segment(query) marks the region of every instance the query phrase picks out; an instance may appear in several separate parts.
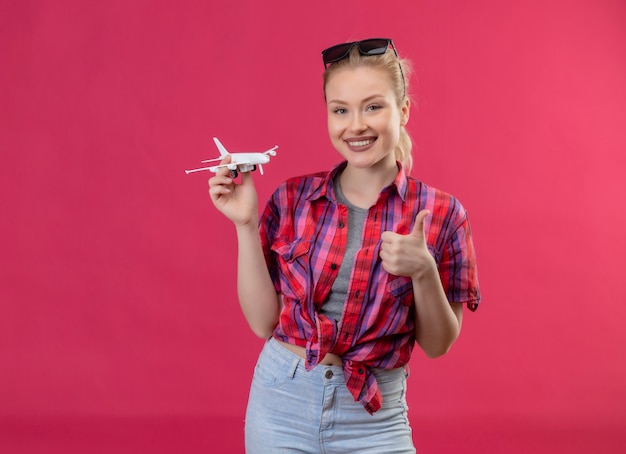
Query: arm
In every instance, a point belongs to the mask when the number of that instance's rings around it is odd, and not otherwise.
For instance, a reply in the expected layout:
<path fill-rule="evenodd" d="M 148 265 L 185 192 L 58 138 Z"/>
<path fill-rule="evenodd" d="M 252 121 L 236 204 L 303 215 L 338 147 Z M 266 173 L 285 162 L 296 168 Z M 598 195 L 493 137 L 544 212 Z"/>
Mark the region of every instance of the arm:
<path fill-rule="evenodd" d="M 280 300 L 275 290 L 266 265 L 258 230 L 258 205 L 256 192 L 250 172 L 241 172 L 241 184 L 237 184 L 229 176 L 228 168 L 222 168 L 209 182 L 210 189 L 209 193 L 216 208 L 220 211 L 235 224 L 238 242 L 238 259 L 237 282 L 238 297 L 243 314 L 253 332 L 258 336 L 264 338 L 269 337 L 277 324 L 280 310 Z M 221 163 L 228 163 L 231 157 L 227 157 Z"/>
<path fill-rule="evenodd" d="M 455 302 L 449 303 L 445 294 L 433 258 L 433 265 L 426 268 L 422 272 L 412 276 L 416 313 L 415 318 L 416 340 L 427 356 L 433 358 L 445 355 L 459 336 L 462 324 L 462 304 Z"/>
<path fill-rule="evenodd" d="M 238 248 L 238 264 L 237 287 L 240 304 L 245 317 L 252 331 L 261 338 L 268 338 L 272 333 L 278 322 L 280 310 L 280 299 L 276 292 L 268 271 L 261 245 L 258 229 L 255 222 L 253 225 L 237 225 Z"/>
<path fill-rule="evenodd" d="M 445 354 L 456 340 L 461 330 L 462 314 L 462 304 L 448 302 L 439 277 L 435 260 L 429 252 L 424 237 L 424 219 L 430 212 L 422 211 L 418 213 L 413 231 L 407 235 L 402 235 L 392 232 L 384 232 L 382 237 L 381 256 L 384 269 L 392 274 L 411 277 L 413 284 L 413 288 L 415 304 L 415 318 L 416 340 L 427 356 L 434 358 Z"/>

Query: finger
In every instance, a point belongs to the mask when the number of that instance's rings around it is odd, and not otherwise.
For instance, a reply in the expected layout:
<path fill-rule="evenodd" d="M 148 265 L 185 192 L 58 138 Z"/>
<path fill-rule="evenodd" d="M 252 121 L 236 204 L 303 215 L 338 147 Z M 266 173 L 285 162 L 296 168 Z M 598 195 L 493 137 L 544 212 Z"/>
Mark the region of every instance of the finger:
<path fill-rule="evenodd" d="M 430 210 L 422 210 L 416 215 L 415 222 L 411 235 L 418 238 L 424 238 L 424 221 L 426 216 L 430 214 Z"/>
<path fill-rule="evenodd" d="M 395 232 L 388 231 L 384 231 L 381 235 L 381 239 L 383 243 L 387 243 L 391 242 L 396 234 Z"/>
<path fill-rule="evenodd" d="M 248 171 L 250 172 L 240 172 L 241 178 L 241 184 L 245 186 L 254 186 L 253 178 L 252 176 L 252 172 Z"/>
<path fill-rule="evenodd" d="M 231 193 L 234 186 L 233 180 L 229 177 L 224 175 L 216 175 L 208 180 L 209 189 L 209 193 L 213 199 L 221 195 Z"/>
<path fill-rule="evenodd" d="M 217 175 L 216 173 L 216 175 L 212 177 L 207 181 L 210 186 L 214 186 L 222 184 L 228 185 L 233 183 L 233 179 L 226 174 L 227 175 Z"/>
<path fill-rule="evenodd" d="M 218 186 L 214 186 L 210 187 L 209 192 L 210 196 L 214 199 L 218 198 L 223 195 L 232 193 L 232 189 L 224 185 L 216 185 Z"/>
<path fill-rule="evenodd" d="M 385 250 L 381 249 L 379 252 L 379 256 L 382 262 L 383 267 L 384 267 L 388 260 L 388 254 Z"/>
<path fill-rule="evenodd" d="M 226 176 L 230 175 L 230 170 L 225 165 L 224 167 L 220 167 L 215 173 L 217 177 L 217 175 Z M 219 165 L 223 165 L 228 164 L 231 162 L 231 156 L 227 154 L 219 163 Z"/>
<path fill-rule="evenodd" d="M 251 172 L 249 171 L 245 172 L 240 172 L 241 176 L 241 180 L 243 184 L 244 183 L 252 179 Z"/>
<path fill-rule="evenodd" d="M 230 172 L 228 168 L 226 167 L 222 167 L 216 170 L 215 172 L 215 176 L 218 177 L 228 177 L 230 176 Z"/>

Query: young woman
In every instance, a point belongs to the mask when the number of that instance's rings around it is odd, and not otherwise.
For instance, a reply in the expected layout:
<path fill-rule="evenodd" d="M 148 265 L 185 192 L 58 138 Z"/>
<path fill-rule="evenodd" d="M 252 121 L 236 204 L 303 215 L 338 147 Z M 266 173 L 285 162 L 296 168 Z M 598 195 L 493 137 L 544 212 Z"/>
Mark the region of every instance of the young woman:
<path fill-rule="evenodd" d="M 246 416 L 246 449 L 248 453 L 415 453 L 408 421 L 405 394 L 407 365 L 416 342 L 430 358 L 445 354 L 460 334 L 463 304 L 475 311 L 480 299 L 470 226 L 463 206 L 452 196 L 409 177 L 411 142 L 404 127 L 409 120 L 408 65 L 399 58 L 391 39 L 370 39 L 333 46 L 322 53 L 325 67 L 324 86 L 330 141 L 343 160 L 329 171 L 289 179 L 276 190 L 258 220 L 257 198 L 250 173 L 242 173 L 240 183 L 236 183 L 225 168 L 210 179 L 210 195 L 216 207 L 235 224 L 238 241 L 238 292 L 241 308 L 253 332 L 267 340 L 256 365 Z"/>

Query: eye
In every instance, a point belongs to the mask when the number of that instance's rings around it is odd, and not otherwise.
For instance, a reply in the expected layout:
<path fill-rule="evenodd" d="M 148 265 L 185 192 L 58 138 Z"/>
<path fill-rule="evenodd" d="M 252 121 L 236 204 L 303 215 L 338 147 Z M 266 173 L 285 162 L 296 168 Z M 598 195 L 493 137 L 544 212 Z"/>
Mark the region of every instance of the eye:
<path fill-rule="evenodd" d="M 377 104 L 371 104 L 366 107 L 366 111 L 374 111 L 378 110 L 382 108 L 382 106 Z"/>
<path fill-rule="evenodd" d="M 342 115 L 346 113 L 346 109 L 344 108 L 335 108 L 333 111 L 335 114 Z"/>

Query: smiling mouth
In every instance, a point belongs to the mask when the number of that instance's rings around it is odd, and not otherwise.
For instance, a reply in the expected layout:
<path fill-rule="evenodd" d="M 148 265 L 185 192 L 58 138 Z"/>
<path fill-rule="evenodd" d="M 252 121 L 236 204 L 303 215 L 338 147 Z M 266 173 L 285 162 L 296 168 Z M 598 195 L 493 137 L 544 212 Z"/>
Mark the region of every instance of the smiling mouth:
<path fill-rule="evenodd" d="M 359 147 L 363 147 L 367 146 L 371 144 L 376 140 L 374 139 L 363 139 L 361 140 L 346 140 L 346 142 L 349 146 L 357 148 Z"/>

